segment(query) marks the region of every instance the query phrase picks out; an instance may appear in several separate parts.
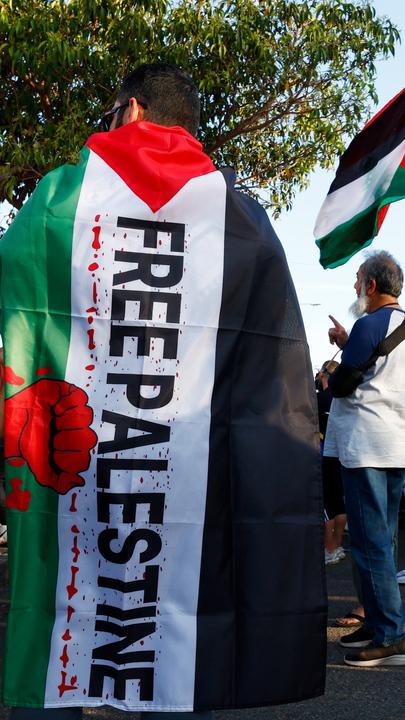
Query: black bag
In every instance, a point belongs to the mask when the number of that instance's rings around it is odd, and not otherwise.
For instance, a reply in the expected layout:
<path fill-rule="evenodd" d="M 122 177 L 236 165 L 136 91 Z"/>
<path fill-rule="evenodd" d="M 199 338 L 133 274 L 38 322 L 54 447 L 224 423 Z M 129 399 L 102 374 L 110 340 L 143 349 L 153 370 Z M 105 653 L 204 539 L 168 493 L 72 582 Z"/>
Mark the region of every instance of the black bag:
<path fill-rule="evenodd" d="M 405 317 L 403 322 L 391 333 L 379 343 L 368 360 L 358 368 L 351 367 L 342 362 L 335 371 L 329 378 L 329 387 L 334 398 L 340 398 L 345 397 L 353 393 L 356 389 L 364 380 L 364 372 L 374 365 L 378 357 L 386 356 L 400 344 L 405 338 Z"/>

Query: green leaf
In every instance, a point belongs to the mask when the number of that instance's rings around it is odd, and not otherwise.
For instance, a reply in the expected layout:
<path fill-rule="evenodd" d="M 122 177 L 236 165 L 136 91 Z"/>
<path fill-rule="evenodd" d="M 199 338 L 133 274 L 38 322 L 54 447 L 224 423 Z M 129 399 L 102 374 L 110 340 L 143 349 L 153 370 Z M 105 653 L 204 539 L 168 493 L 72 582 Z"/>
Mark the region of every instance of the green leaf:
<path fill-rule="evenodd" d="M 370 116 L 372 104 L 377 102 L 375 83 L 375 61 L 392 56 L 400 39 L 399 31 L 387 17 L 378 17 L 370 0 L 171 0 L 32 0 L 28 3 L 0 1 L 0 98 L 7 111 L 0 119 L 0 200 L 8 199 L 18 208 L 42 176 L 58 164 L 75 161 L 81 146 L 104 110 L 112 104 L 121 78 L 140 63 L 159 61 L 177 63 L 191 73 L 201 93 L 202 107 L 200 138 L 217 163 L 235 166 L 242 189 L 254 194 L 266 188 L 266 201 L 275 213 L 291 205 L 295 192 L 305 186 L 315 166 L 330 167 L 345 145 Z"/>

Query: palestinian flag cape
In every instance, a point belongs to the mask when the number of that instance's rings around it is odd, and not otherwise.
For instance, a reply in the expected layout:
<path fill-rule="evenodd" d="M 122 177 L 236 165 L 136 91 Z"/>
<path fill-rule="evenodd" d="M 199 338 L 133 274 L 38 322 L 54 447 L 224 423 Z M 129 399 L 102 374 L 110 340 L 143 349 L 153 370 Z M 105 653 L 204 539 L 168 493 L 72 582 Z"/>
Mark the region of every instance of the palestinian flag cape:
<path fill-rule="evenodd" d="M 323 693 L 326 615 L 316 411 L 311 373 L 303 327 L 284 254 L 263 210 L 252 200 L 234 191 L 232 173 L 217 172 L 197 141 L 184 130 L 142 122 L 90 137 L 79 165 L 61 167 L 44 178 L 0 244 L 2 325 L 5 350 L 6 408 L 5 446 L 11 582 L 11 604 L 7 632 L 3 698 L 6 705 L 43 707 L 111 705 L 126 710 L 195 710 L 275 704 L 311 697 Z"/>
<path fill-rule="evenodd" d="M 352 142 L 341 158 L 336 175 L 318 216 L 314 231 L 316 242 L 320 249 L 320 262 L 324 268 L 332 268 L 345 263 L 356 253 L 371 244 L 373 238 L 377 235 L 391 203 L 405 198 L 405 88 L 379 112 L 372 119 Z"/>

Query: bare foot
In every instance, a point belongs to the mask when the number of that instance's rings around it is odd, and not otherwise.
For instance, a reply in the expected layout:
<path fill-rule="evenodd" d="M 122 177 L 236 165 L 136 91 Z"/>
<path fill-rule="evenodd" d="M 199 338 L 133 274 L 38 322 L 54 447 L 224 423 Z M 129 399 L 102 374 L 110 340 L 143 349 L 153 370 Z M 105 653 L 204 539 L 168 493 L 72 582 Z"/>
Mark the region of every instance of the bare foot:
<path fill-rule="evenodd" d="M 335 624 L 339 627 L 346 628 L 357 627 L 363 624 L 364 620 L 364 609 L 361 605 L 348 612 L 345 616 L 336 619 Z"/>

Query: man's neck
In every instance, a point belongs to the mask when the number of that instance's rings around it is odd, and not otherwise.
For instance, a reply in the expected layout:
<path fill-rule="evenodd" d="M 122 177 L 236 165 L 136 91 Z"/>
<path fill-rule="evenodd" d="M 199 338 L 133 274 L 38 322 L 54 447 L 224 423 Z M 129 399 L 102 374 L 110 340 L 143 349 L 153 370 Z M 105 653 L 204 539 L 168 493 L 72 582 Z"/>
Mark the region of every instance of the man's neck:
<path fill-rule="evenodd" d="M 367 313 L 371 313 L 385 306 L 399 307 L 398 300 L 396 297 L 386 294 L 375 293 L 369 297 L 369 301 L 367 309 Z"/>

